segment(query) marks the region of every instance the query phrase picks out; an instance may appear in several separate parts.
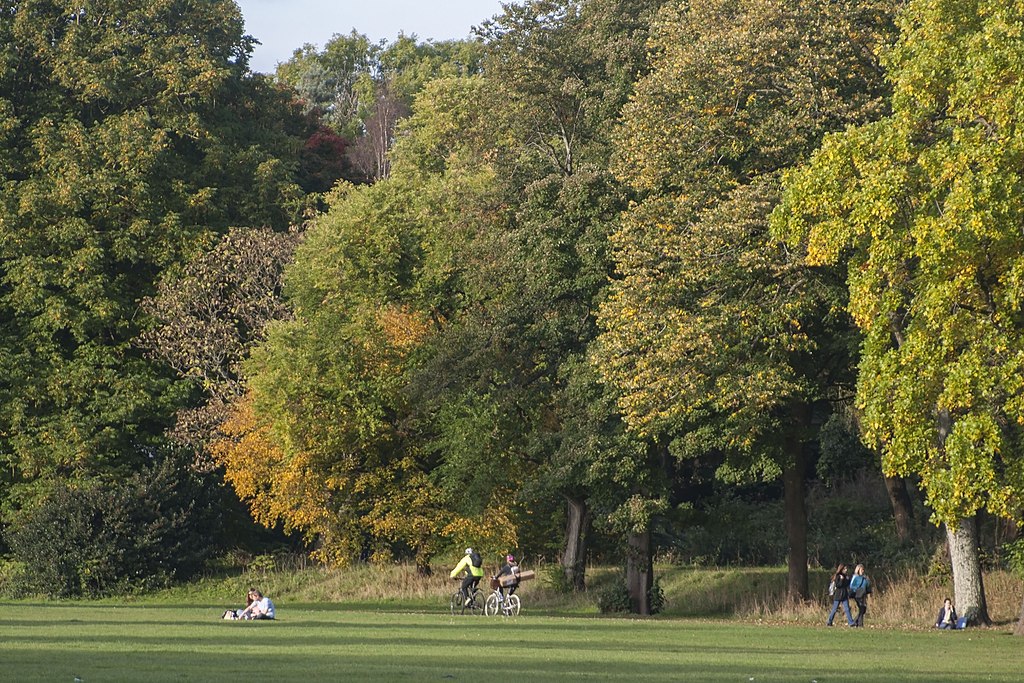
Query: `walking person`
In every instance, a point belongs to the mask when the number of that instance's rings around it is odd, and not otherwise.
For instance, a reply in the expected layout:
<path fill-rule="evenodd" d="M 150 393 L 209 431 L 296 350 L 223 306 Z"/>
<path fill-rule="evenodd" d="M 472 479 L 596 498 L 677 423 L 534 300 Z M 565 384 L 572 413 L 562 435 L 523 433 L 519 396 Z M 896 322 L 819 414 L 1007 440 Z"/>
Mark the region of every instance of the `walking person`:
<path fill-rule="evenodd" d="M 865 574 L 864 564 L 858 564 L 855 568 L 853 575 L 850 580 L 849 591 L 857 606 L 858 612 L 853 625 L 856 627 L 863 627 L 864 623 L 864 615 L 867 610 L 867 596 L 872 592 L 870 579 Z"/>
<path fill-rule="evenodd" d="M 831 627 L 835 616 L 841 604 L 843 608 L 847 619 L 847 626 L 853 626 L 854 624 L 849 604 L 849 579 L 847 573 L 847 568 L 845 564 L 839 564 L 832 578 L 830 586 L 830 591 L 833 601 L 832 608 L 827 621 L 827 626 Z"/>

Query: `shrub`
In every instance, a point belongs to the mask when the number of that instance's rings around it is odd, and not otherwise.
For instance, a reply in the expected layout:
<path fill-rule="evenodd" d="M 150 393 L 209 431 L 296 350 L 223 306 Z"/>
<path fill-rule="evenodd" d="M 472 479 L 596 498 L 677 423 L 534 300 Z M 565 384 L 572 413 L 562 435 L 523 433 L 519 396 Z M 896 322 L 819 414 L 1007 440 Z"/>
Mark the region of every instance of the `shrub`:
<path fill-rule="evenodd" d="M 560 594 L 568 594 L 574 592 L 574 587 L 571 581 L 566 575 L 562 565 L 558 563 L 552 563 L 543 566 L 541 569 L 541 575 L 544 585 L 556 592 Z"/>
<path fill-rule="evenodd" d="M 657 614 L 663 611 L 666 604 L 666 600 L 665 593 L 661 585 L 660 578 L 656 576 L 648 593 L 648 599 L 651 614 Z"/>
<path fill-rule="evenodd" d="M 602 587 L 597 593 L 597 605 L 600 613 L 629 613 L 632 607 L 629 592 L 626 585 L 625 577 L 620 575 L 616 580 Z M 651 614 L 658 614 L 663 610 L 666 604 L 665 594 L 658 577 L 653 580 L 652 585 L 648 592 L 648 603 Z"/>
<path fill-rule="evenodd" d="M 621 577 L 611 583 L 606 585 L 599 590 L 597 594 L 597 606 L 601 613 L 628 613 L 631 609 L 630 596 L 623 577 Z"/>
<path fill-rule="evenodd" d="M 56 597 L 99 596 L 165 585 L 174 580 L 191 578 L 199 571 L 214 548 L 216 517 L 213 494 L 177 457 L 169 457 L 153 467 L 121 481 L 59 480 L 31 507 L 20 512 L 12 520 L 5 534 L 14 558 L 24 566 L 22 590 Z"/>

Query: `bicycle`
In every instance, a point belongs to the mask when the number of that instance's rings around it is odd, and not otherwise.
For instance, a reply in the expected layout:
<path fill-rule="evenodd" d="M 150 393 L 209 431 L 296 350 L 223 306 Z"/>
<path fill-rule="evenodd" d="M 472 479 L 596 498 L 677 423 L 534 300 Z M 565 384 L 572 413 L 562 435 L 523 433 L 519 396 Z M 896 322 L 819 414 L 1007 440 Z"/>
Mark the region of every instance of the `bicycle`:
<path fill-rule="evenodd" d="M 455 591 L 452 595 L 450 601 L 451 615 L 464 614 L 468 611 L 472 614 L 478 615 L 483 614 L 484 608 L 483 595 L 479 586 L 473 586 L 472 594 L 467 605 L 466 596 L 462 593 L 461 589 Z"/>
<path fill-rule="evenodd" d="M 504 617 L 515 616 L 519 615 L 521 608 L 521 601 L 518 595 L 512 594 L 503 597 L 500 589 L 500 585 L 496 579 L 492 579 L 491 583 L 492 593 L 488 596 L 484 606 L 484 616 L 495 616 L 500 612 Z"/>

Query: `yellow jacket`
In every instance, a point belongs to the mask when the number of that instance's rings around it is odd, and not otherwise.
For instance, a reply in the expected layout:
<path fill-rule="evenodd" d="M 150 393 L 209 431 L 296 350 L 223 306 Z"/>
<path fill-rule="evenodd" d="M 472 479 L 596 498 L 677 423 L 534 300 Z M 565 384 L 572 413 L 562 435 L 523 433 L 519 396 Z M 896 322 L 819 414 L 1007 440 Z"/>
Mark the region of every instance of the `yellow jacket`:
<path fill-rule="evenodd" d="M 464 569 L 468 569 L 472 576 L 477 577 L 482 577 L 484 574 L 482 567 L 476 567 L 471 564 L 471 555 L 465 555 L 456 567 L 451 571 L 450 576 L 452 578 L 456 578 L 459 573 Z"/>

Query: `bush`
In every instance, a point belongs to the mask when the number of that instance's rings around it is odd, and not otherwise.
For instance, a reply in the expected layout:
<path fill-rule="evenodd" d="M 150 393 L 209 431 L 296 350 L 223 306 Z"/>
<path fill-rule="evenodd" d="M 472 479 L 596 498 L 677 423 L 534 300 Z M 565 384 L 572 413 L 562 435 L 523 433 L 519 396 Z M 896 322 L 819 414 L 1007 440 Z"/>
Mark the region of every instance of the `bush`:
<path fill-rule="evenodd" d="M 150 469 L 120 481 L 57 480 L 35 505 L 16 514 L 5 534 L 14 559 L 24 566 L 20 591 L 59 597 L 85 596 L 95 597 L 133 590 L 151 588 L 194 577 L 214 549 L 213 532 L 217 525 L 213 494 L 178 458 L 170 457 Z"/>
<path fill-rule="evenodd" d="M 597 594 L 597 604 L 598 608 L 601 613 L 627 613 L 631 611 L 631 605 L 629 593 L 625 583 L 624 577 L 619 577 L 618 579 L 600 589 Z"/>
<path fill-rule="evenodd" d="M 541 568 L 541 573 L 542 581 L 547 587 L 560 594 L 569 594 L 574 592 L 574 587 L 571 581 L 566 575 L 562 565 L 558 563 L 552 563 L 546 565 Z"/>
<path fill-rule="evenodd" d="M 661 613 L 666 605 L 666 600 L 665 593 L 661 585 L 660 578 L 656 576 L 653 581 L 651 589 L 649 590 L 648 597 L 651 614 L 656 614 Z"/>
<path fill-rule="evenodd" d="M 597 605 L 600 613 L 628 613 L 632 611 L 632 607 L 629 592 L 625 581 L 625 577 L 620 575 L 617 579 L 601 588 L 597 593 Z M 652 586 L 648 592 L 648 603 L 651 614 L 658 614 L 663 610 L 666 604 L 665 594 L 658 577 L 653 580 Z"/>

